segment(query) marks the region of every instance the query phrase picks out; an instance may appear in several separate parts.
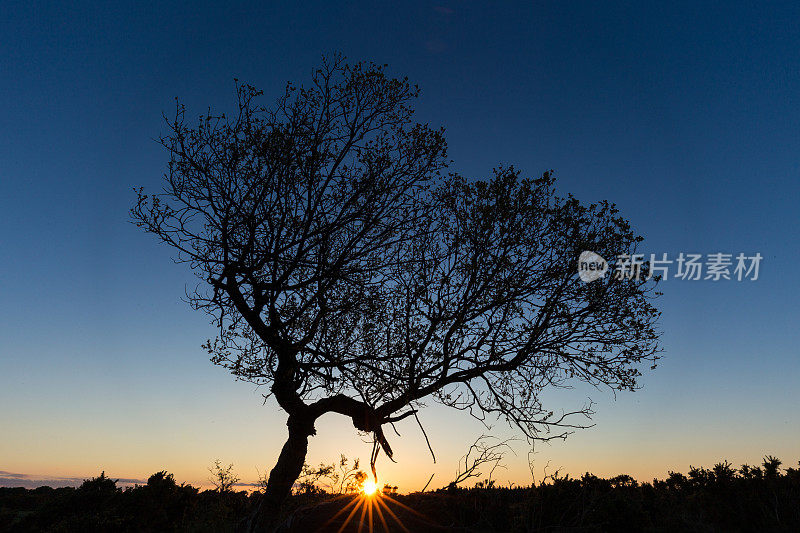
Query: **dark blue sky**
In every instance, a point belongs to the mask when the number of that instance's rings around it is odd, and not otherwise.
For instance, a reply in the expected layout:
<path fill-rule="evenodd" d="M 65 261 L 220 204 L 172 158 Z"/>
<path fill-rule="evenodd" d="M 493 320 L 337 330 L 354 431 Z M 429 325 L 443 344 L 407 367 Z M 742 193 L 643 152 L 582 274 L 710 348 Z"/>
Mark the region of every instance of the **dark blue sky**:
<path fill-rule="evenodd" d="M 647 435 L 665 433 L 642 473 L 661 472 L 678 459 L 670 451 L 682 441 L 673 432 L 707 443 L 694 462 L 738 454 L 752 462 L 775 449 L 797 458 L 800 363 L 796 322 L 800 155 L 800 4 L 680 3 L 503 3 L 476 2 L 407 4 L 391 2 L 224 5 L 153 3 L 127 7 L 6 2 L 0 16 L 0 212 L 2 264 L 0 282 L 0 404 L 0 424 L 13 434 L 0 445 L 1 469 L 83 475 L 96 464 L 81 451 L 81 432 L 96 436 L 95 457 L 134 438 L 141 456 L 103 459 L 127 476 L 143 475 L 163 446 L 135 440 L 140 433 L 172 435 L 176 453 L 196 458 L 200 477 L 210 456 L 225 455 L 226 440 L 187 453 L 174 421 L 153 412 L 186 413 L 188 433 L 242 403 L 258 395 L 209 365 L 199 345 L 211 333 L 204 318 L 180 303 L 187 272 L 169 261 L 169 253 L 126 221 L 134 187 L 158 188 L 167 157 L 153 140 L 164 129 L 160 117 L 180 96 L 192 113 L 231 108 L 235 77 L 264 89 L 268 101 L 279 95 L 286 81 L 304 82 L 324 52 L 341 51 L 352 59 L 388 63 L 392 72 L 419 82 L 418 120 L 446 127 L 454 171 L 480 178 L 498 164 L 513 164 L 531 175 L 555 168 L 561 190 L 586 201 L 610 199 L 645 237 L 643 252 L 762 253 L 761 278 L 756 282 L 667 281 L 662 284 L 664 362 L 634 399 L 603 405 L 593 439 L 622 454 L 645 433 L 627 432 L 625 445 L 615 441 L 615 430 L 648 424 Z M 246 458 L 265 454 L 263 446 L 229 453 Z M 589 456 L 585 468 L 603 469 L 603 461 Z M 228 430 L 248 434 L 245 417 Z"/>

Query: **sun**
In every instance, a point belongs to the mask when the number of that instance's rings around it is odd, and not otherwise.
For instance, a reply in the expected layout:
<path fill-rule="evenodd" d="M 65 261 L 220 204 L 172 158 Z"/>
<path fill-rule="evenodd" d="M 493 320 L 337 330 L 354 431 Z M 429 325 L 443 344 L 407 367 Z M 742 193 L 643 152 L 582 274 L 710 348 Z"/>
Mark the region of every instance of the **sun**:
<path fill-rule="evenodd" d="M 373 495 L 377 492 L 378 488 L 377 483 L 371 480 L 364 481 L 362 488 L 362 492 L 367 496 Z"/>

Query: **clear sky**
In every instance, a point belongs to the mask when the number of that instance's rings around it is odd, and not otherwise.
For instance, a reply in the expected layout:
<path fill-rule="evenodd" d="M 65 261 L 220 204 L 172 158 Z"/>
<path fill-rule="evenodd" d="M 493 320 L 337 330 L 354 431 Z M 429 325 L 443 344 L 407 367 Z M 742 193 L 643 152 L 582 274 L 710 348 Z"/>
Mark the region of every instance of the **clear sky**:
<path fill-rule="evenodd" d="M 289 80 L 304 83 L 324 52 L 341 51 L 351 59 L 388 63 L 392 72 L 419 82 L 418 120 L 446 127 L 454 171 L 481 178 L 499 163 L 513 164 L 530 175 L 555 168 L 561 189 L 585 201 L 610 199 L 646 238 L 642 250 L 648 253 L 762 253 L 758 281 L 665 281 L 662 285 L 663 362 L 643 377 L 643 390 L 619 395 L 581 389 L 552 395 L 554 407 L 574 408 L 589 394 L 597 403 L 596 427 L 535 450 L 535 472 L 540 476 L 546 464 L 570 473 L 631 474 L 643 480 L 727 458 L 738 465 L 772 454 L 793 465 L 800 457 L 800 364 L 797 323 L 800 144 L 800 3 L 759 4 L 678 2 L 574 3 L 404 2 L 233 4 L 143 2 L 127 7 L 78 2 L 62 5 L 5 1 L 0 22 L 0 485 L 14 473 L 31 479 L 84 478 L 104 471 L 116 478 L 141 479 L 164 468 L 179 480 L 202 484 L 215 457 L 230 463 L 247 482 L 271 467 L 285 434 L 284 418 L 270 401 L 263 407 L 259 391 L 213 366 L 199 345 L 213 333 L 206 318 L 181 302 L 185 284 L 193 282 L 184 265 L 172 264 L 169 251 L 127 222 L 135 187 L 157 188 L 168 159 L 153 139 L 164 130 L 160 113 L 173 111 L 176 95 L 197 115 L 211 106 L 225 111 L 233 102 L 235 77 L 262 88 L 270 102 Z M 434 486 L 450 481 L 458 458 L 483 428 L 461 414 L 433 407 L 421 414 L 438 457 L 434 466 L 416 426 L 406 420 L 393 440 L 398 466 L 379 461 L 380 476 L 406 490 L 419 489 L 435 471 Z M 368 460 L 370 445 L 362 443 L 347 420 L 328 414 L 311 443 L 309 463 L 332 460 L 341 452 Z M 530 483 L 523 442 L 499 480 Z"/>

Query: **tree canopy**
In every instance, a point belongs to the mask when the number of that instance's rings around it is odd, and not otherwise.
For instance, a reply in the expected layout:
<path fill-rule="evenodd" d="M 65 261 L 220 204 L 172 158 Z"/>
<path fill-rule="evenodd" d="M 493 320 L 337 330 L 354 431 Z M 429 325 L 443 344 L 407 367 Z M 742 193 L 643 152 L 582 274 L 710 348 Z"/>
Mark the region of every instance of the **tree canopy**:
<path fill-rule="evenodd" d="M 617 390 L 634 390 L 642 364 L 655 362 L 658 350 L 657 311 L 652 304 L 654 279 L 610 276 L 587 284 L 577 277 L 577 257 L 586 249 L 605 257 L 634 253 L 640 239 L 611 203 L 583 204 L 571 196 L 558 196 L 552 171 L 530 179 L 511 166 L 499 167 L 486 179 L 471 179 L 447 172 L 449 162 L 443 132 L 414 122 L 411 104 L 419 90 L 407 80 L 388 77 L 384 66 L 365 63 L 351 65 L 338 56 L 325 60 L 306 87 L 290 85 L 272 107 L 259 104 L 262 92 L 237 82 L 237 109 L 233 116 L 205 114 L 194 124 L 180 105 L 161 142 L 170 155 L 163 193 L 150 195 L 141 191 L 131 215 L 137 224 L 175 249 L 177 260 L 187 262 L 201 282 L 189 301 L 212 316 L 219 335 L 205 345 L 214 363 L 228 369 L 238 378 L 262 385 L 287 414 L 290 437 L 270 478 L 274 493 L 285 492 L 285 478 L 297 479 L 315 420 L 329 411 L 349 417 L 357 429 L 374 434 L 376 447 L 393 456 L 383 426 L 416 414 L 423 400 L 431 399 L 479 417 L 496 415 L 508 420 L 530 438 L 560 436 L 577 422 L 542 403 L 541 390 L 580 381 Z M 591 406 L 582 406 L 571 414 L 590 414 Z"/>

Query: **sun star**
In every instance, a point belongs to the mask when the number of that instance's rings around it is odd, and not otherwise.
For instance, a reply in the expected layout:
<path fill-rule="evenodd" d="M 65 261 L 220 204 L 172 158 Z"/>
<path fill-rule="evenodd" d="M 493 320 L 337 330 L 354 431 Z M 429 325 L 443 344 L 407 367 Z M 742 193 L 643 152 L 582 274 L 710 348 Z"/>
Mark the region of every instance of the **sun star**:
<path fill-rule="evenodd" d="M 378 489 L 377 483 L 371 480 L 368 480 L 363 483 L 362 491 L 365 495 L 370 496 L 376 493 Z"/>

